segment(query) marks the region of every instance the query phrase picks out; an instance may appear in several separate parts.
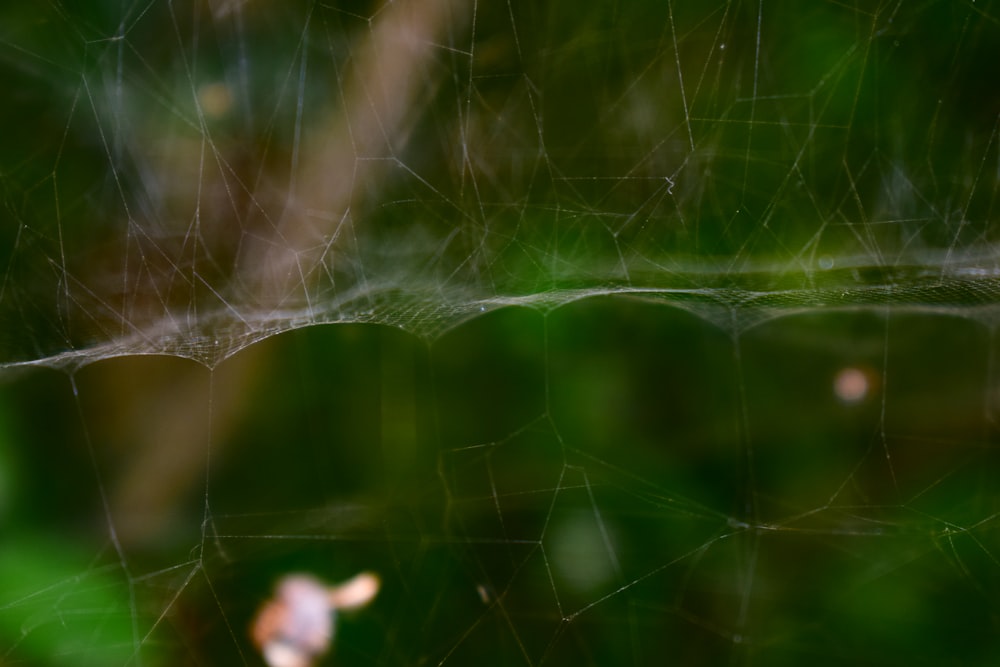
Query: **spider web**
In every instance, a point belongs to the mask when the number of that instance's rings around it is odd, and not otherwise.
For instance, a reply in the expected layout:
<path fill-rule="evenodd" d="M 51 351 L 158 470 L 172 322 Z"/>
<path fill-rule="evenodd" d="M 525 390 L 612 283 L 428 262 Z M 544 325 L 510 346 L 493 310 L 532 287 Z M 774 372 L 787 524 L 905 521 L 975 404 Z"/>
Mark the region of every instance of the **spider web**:
<path fill-rule="evenodd" d="M 863 662 L 873 664 L 995 663 L 998 575 L 996 401 L 998 126 L 1000 26 L 995 2 L 645 2 L 613 3 L 409 2 L 122 2 L 0 8 L 0 65 L 9 91 L 0 156 L 3 393 L 0 406 L 0 653 L 2 664 L 262 664 L 246 629 L 276 576 L 302 570 L 334 583 L 364 569 L 379 572 L 384 587 L 372 606 L 340 618 L 331 664 L 594 664 Z"/>

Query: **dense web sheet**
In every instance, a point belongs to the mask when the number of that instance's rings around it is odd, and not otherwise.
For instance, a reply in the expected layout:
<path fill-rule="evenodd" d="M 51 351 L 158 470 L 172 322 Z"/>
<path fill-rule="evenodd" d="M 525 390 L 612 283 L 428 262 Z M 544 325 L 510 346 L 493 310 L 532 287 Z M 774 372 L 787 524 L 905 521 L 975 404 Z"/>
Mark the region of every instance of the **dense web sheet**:
<path fill-rule="evenodd" d="M 0 8 L 0 67 L 7 91 L 0 148 L 0 359 L 6 378 L 0 409 L 0 658 L 2 664 L 262 664 L 246 628 L 277 576 L 302 570 L 331 583 L 377 571 L 383 587 L 370 607 L 340 615 L 330 664 L 652 664 L 854 662 L 905 664 L 1000 660 L 996 326 L 1000 289 L 996 218 L 1000 176 L 1000 7 L 994 2 L 448 2 L 123 1 L 76 7 L 57 2 Z"/>

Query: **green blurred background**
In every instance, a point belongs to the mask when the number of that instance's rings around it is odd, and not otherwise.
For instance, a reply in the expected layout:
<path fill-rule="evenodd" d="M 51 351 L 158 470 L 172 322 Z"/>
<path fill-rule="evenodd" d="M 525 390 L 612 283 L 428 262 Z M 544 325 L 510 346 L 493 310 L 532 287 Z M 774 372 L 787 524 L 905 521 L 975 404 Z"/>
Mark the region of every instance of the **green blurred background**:
<path fill-rule="evenodd" d="M 384 586 L 371 607 L 342 617 L 329 665 L 995 664 L 1000 660 L 996 320 L 1000 8 L 995 2 L 852 4 L 794 2 L 464 3 L 160 2 L 5 6 L 0 11 L 0 72 L 8 92 L 0 144 L 0 363 L 0 665 L 262 665 L 246 630 L 277 576 L 303 570 L 335 583 L 365 569 L 380 573 Z"/>

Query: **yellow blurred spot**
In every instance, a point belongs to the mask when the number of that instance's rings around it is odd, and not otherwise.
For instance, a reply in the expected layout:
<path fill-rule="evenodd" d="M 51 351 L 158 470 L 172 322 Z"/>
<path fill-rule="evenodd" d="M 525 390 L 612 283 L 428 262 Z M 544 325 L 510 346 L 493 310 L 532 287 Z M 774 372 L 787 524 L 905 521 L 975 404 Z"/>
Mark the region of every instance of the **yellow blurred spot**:
<path fill-rule="evenodd" d="M 216 119 L 225 116 L 231 108 L 233 103 L 233 96 L 229 86 L 226 83 L 217 82 L 201 85 L 198 90 L 198 100 L 203 113 L 207 116 Z"/>

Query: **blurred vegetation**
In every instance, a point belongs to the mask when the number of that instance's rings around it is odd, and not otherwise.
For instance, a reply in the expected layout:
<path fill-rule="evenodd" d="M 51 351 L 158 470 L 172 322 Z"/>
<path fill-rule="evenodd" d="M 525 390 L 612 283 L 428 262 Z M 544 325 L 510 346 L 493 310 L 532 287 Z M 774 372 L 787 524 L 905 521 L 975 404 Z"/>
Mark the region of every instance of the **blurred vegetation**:
<path fill-rule="evenodd" d="M 5 518 L 3 634 L 12 664 L 124 664 L 137 649 L 146 664 L 219 663 L 253 652 L 244 630 L 275 576 L 304 569 L 335 582 L 365 568 L 381 572 L 385 588 L 371 608 L 343 618 L 332 664 L 519 663 L 544 657 L 551 664 L 654 662 L 667 653 L 683 664 L 732 660 L 767 663 L 986 664 L 995 658 L 996 500 L 994 435 L 983 405 L 990 385 L 980 364 L 995 344 L 973 320 L 926 315 L 887 318 L 872 312 L 811 313 L 777 320 L 734 341 L 703 320 L 659 303 L 619 297 L 583 301 L 546 314 L 516 307 L 476 318 L 429 345 L 401 332 L 366 324 L 307 328 L 259 343 L 210 372 L 183 360 L 140 356 L 100 362 L 75 373 L 78 400 L 63 373 L 33 373 L 10 386 L 3 399 L 14 419 L 8 440 L 18 443 L 19 508 Z M 163 387 L 191 387 L 190 376 L 200 378 L 191 400 L 212 422 L 199 430 L 198 462 L 180 477 L 162 462 L 148 425 L 169 425 Z M 884 385 L 853 404 L 837 399 L 833 379 L 843 367 L 872 368 Z M 100 496 L 107 497 L 122 555 L 109 538 Z M 161 460 L 160 476 L 142 472 L 147 457 Z M 185 458 L 184 443 L 174 441 L 171 461 Z M 225 407 L 230 391 L 241 396 L 234 413 Z M 86 460 L 94 447 L 100 479 Z M 66 422 L 43 418 L 56 408 Z M 137 496 L 128 476 L 141 475 Z"/>
<path fill-rule="evenodd" d="M 331 664 L 661 664 L 989 664 L 998 662 L 998 618 L 996 275 L 998 31 L 995 2 L 863 6 L 791 2 L 477 3 L 462 3 L 164 2 L 0 7 L 0 70 L 7 92 L 0 155 L 0 364 L 0 662 L 4 665 L 261 664 L 245 629 L 276 576 L 301 569 L 335 583 L 365 569 L 380 572 L 385 587 L 371 608 L 342 617 Z M 850 398 L 836 384 L 846 370 L 862 383 Z"/>

